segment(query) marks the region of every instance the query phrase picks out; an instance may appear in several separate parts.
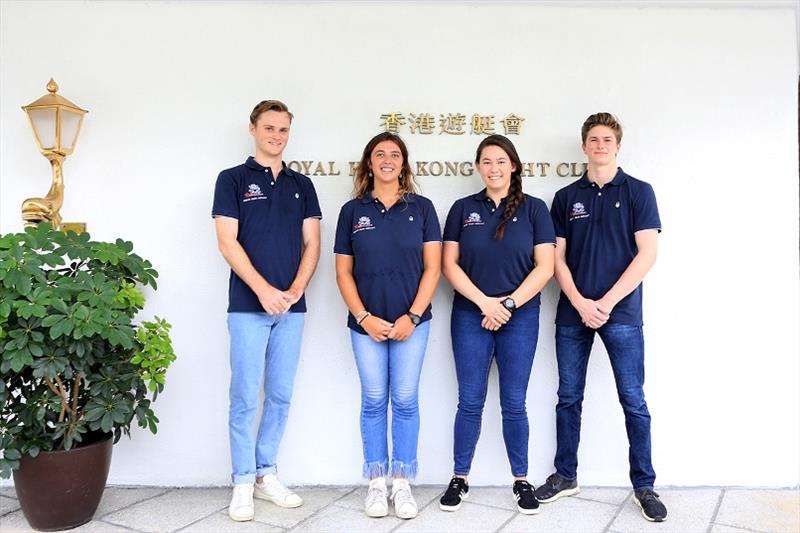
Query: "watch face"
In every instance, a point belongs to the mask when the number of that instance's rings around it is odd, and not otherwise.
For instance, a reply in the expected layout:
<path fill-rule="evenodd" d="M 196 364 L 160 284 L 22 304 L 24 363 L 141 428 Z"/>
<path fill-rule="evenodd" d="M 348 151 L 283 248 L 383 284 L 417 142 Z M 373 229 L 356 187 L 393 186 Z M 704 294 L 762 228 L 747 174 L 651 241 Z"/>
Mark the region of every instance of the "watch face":
<path fill-rule="evenodd" d="M 508 298 L 503 301 L 504 306 L 508 309 L 511 310 L 515 308 L 515 302 L 510 298 Z"/>

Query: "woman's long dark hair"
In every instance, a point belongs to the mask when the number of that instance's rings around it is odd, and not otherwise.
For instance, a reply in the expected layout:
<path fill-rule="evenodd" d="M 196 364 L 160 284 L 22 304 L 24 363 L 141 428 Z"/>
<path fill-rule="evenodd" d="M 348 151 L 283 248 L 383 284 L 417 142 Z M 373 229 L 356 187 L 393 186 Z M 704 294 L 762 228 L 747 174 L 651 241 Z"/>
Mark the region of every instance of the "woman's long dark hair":
<path fill-rule="evenodd" d="M 522 189 L 522 181 L 521 177 L 522 167 L 521 161 L 513 144 L 509 139 L 501 135 L 495 134 L 487 137 L 479 144 L 476 153 L 475 164 L 479 163 L 483 149 L 488 146 L 496 146 L 503 150 L 507 155 L 515 168 L 511 174 L 511 178 L 504 211 L 501 220 L 496 229 L 493 238 L 499 240 L 503 238 L 506 224 L 514 215 L 518 207 L 525 199 Z"/>

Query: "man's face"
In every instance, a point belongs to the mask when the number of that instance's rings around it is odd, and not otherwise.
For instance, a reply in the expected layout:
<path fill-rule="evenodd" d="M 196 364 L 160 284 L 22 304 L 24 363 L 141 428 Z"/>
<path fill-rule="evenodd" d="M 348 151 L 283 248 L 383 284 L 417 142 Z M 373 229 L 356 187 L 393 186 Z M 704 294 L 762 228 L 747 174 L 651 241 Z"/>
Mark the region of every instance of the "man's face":
<path fill-rule="evenodd" d="M 586 140 L 582 146 L 582 150 L 587 157 L 590 164 L 598 166 L 613 164 L 616 162 L 616 156 L 620 148 L 613 130 L 607 126 L 598 125 L 590 129 L 587 134 Z"/>
<path fill-rule="evenodd" d="M 277 111 L 265 111 L 259 116 L 255 125 L 250 124 L 249 129 L 250 133 L 254 138 L 257 150 L 265 155 L 269 157 L 277 157 L 281 156 L 288 142 L 289 132 L 291 123 L 288 113 Z"/>

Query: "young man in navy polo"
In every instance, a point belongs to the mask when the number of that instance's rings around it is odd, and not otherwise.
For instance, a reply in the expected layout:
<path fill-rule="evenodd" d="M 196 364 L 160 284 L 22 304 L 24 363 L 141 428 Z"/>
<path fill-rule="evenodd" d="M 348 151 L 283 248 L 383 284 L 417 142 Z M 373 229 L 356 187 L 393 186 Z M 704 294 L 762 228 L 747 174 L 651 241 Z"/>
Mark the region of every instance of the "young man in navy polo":
<path fill-rule="evenodd" d="M 580 179 L 558 191 L 554 197 L 551 212 L 557 237 L 555 275 L 562 289 L 556 316 L 556 351 L 559 373 L 558 403 L 556 407 L 557 434 L 556 471 L 534 493 L 539 502 L 548 503 L 579 492 L 577 480 L 577 453 L 580 436 L 581 411 L 588 361 L 595 333 L 599 334 L 608 352 L 625 418 L 629 446 L 630 478 L 635 492 L 634 499 L 647 520 L 660 522 L 667 518 L 667 510 L 653 489 L 655 474 L 651 460 L 650 416 L 644 397 L 644 342 L 642 330 L 642 280 L 656 261 L 657 239 L 661 225 L 653 189 L 649 184 L 627 175 L 616 163 L 623 130 L 615 117 L 608 113 L 597 113 L 587 118 L 582 127 L 582 148 L 588 159 L 588 169 Z"/>
<path fill-rule="evenodd" d="M 287 418 L 298 361 L 306 306 L 304 292 L 315 270 L 320 254 L 320 208 L 315 190 L 309 178 L 288 168 L 282 160 L 293 116 L 283 102 L 268 100 L 259 103 L 251 113 L 249 131 L 255 141 L 255 155 L 241 165 L 221 172 L 217 180 L 212 211 L 220 251 L 230 266 L 228 321 L 231 368 L 229 430 L 234 489 L 228 515 L 235 521 L 253 520 L 254 516 L 253 496 L 271 501 L 280 507 L 297 507 L 303 503 L 300 497 L 282 485 L 276 476 L 276 456 Z M 259 392 L 263 386 L 266 392 L 257 438 L 252 433 L 252 425 L 258 409 Z"/>

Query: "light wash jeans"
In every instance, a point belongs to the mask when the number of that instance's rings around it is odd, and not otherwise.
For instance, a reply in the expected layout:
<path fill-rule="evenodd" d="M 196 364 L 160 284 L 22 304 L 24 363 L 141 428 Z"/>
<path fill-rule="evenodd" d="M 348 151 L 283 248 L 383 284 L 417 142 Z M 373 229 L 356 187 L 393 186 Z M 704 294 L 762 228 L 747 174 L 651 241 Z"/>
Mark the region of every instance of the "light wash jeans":
<path fill-rule="evenodd" d="M 289 313 L 274 315 L 263 313 L 234 313 L 228 313 L 228 325 L 230 337 L 230 361 L 231 369 L 229 421 L 229 431 L 232 466 L 232 480 L 234 484 L 254 482 L 256 477 L 276 472 L 276 457 L 287 419 L 299 357 L 304 319 L 304 313 Z M 263 384 L 265 397 L 257 439 L 253 435 L 253 422 L 258 410 L 259 393 Z"/>
<path fill-rule="evenodd" d="M 413 479 L 417 472 L 417 448 L 420 422 L 418 404 L 419 381 L 430 328 L 430 320 L 417 326 L 408 340 L 376 342 L 367 335 L 351 331 L 352 344 L 361 384 L 361 408 L 360 421 L 364 455 L 363 476 L 369 479 L 389 474 Z M 390 397 L 392 406 L 392 462 L 389 470 L 387 435 L 387 409 Z"/>

